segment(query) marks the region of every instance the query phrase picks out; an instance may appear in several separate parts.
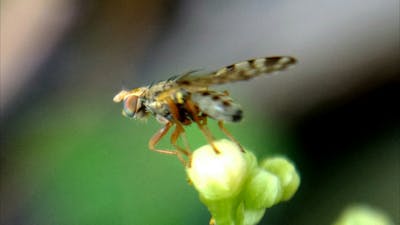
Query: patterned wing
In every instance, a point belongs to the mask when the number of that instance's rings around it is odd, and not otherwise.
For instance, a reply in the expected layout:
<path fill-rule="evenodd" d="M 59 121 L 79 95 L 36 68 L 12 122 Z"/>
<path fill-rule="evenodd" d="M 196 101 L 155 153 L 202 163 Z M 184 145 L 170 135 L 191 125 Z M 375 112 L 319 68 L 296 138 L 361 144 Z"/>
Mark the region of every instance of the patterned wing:
<path fill-rule="evenodd" d="M 269 57 L 253 59 L 236 63 L 228 66 L 216 71 L 206 75 L 200 76 L 191 76 L 188 74 L 182 76 L 176 80 L 177 84 L 182 86 L 203 87 L 211 85 L 217 85 L 232 82 L 251 79 L 252 78 L 266 73 L 270 73 L 283 70 L 292 65 L 296 63 L 296 59 L 292 57 L 286 56 L 278 56 L 274 57 Z"/>

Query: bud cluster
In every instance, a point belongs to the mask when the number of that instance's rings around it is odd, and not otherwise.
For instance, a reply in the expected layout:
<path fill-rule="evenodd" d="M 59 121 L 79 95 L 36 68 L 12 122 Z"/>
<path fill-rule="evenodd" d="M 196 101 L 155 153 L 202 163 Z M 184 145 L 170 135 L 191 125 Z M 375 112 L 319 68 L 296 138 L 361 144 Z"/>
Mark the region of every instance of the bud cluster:
<path fill-rule="evenodd" d="M 289 200 L 294 195 L 298 188 L 300 183 L 300 178 L 293 164 L 283 157 L 277 157 L 265 159 L 259 165 L 254 154 L 249 151 L 243 153 L 236 144 L 227 140 L 219 140 L 214 143 L 221 152 L 217 155 L 209 144 L 198 149 L 193 153 L 191 167 L 186 169 L 189 178 L 199 193 L 201 201 L 207 206 L 212 216 L 212 223 L 219 225 L 254 225 L 259 222 L 267 209 L 280 202 Z"/>

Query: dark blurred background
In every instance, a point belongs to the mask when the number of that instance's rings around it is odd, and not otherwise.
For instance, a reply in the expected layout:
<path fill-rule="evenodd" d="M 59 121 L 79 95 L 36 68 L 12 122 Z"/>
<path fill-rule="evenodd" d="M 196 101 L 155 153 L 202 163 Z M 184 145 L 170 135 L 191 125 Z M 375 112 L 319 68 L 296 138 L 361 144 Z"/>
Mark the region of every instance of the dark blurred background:
<path fill-rule="evenodd" d="M 364 203 L 382 210 L 395 221 L 400 222 L 400 150 L 399 87 L 400 31 L 399 0 L 279 1 L 210 1 L 170 1 L 166 0 L 124 1 L 16 0 L 1 2 L 1 71 L 1 190 L 1 224 L 208 224 L 209 215 L 193 188 L 187 184 L 184 169 L 176 158 L 147 151 L 147 141 L 160 126 L 153 118 L 146 123 L 129 120 L 120 115 L 121 105 L 112 103 L 112 98 L 122 87 L 131 88 L 148 84 L 193 69 L 215 69 L 248 58 L 278 55 L 291 55 L 299 59 L 298 65 L 276 76 L 260 77 L 255 80 L 224 86 L 246 111 L 243 123 L 226 125 L 246 148 L 253 150 L 260 158 L 278 154 L 285 155 L 295 162 L 302 177 L 301 187 L 293 199 L 268 210 L 261 224 L 331 224 L 343 209 L 351 203 Z M 193 149 L 207 143 L 194 126 L 187 130 Z M 219 138 L 224 137 L 212 123 L 212 128 Z M 164 140 L 162 146 L 170 146 Z"/>

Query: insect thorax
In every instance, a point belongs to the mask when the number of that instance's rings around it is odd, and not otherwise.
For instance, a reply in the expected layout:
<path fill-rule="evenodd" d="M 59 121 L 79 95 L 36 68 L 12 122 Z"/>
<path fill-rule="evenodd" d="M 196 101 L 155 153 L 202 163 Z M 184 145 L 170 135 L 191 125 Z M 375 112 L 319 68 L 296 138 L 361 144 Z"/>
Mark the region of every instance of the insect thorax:
<path fill-rule="evenodd" d="M 190 97 L 190 93 L 184 89 L 180 88 L 173 88 L 165 90 L 158 83 L 154 88 L 150 89 L 150 93 L 146 98 L 145 103 L 144 103 L 148 111 L 157 116 L 161 116 L 170 121 L 177 120 L 182 122 L 186 120 L 187 113 L 184 107 L 185 101 Z M 172 113 L 170 107 L 174 107 L 176 110 L 179 118 L 173 118 Z"/>

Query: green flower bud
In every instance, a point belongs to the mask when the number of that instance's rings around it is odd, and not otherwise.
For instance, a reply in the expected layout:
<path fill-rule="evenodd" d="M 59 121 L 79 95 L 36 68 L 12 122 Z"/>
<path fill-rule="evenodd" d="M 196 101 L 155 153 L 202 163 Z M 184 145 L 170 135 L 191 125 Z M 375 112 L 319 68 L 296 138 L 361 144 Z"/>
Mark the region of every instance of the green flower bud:
<path fill-rule="evenodd" d="M 249 151 L 244 152 L 233 142 L 226 140 L 221 140 L 213 143 L 221 153 L 215 153 L 214 149 L 209 145 L 204 146 L 194 151 L 192 155 L 190 168 L 186 169 L 189 178 L 199 193 L 200 199 L 207 207 L 212 215 L 212 224 L 223 225 L 254 225 L 258 223 L 264 214 L 266 209 L 274 205 L 283 200 L 288 200 L 296 191 L 299 185 L 300 181 L 298 174 L 293 165 L 287 160 L 283 158 L 275 158 L 266 160 L 259 166 L 255 155 Z"/>
<path fill-rule="evenodd" d="M 265 160 L 261 163 L 261 167 L 269 171 L 277 176 L 280 180 L 283 191 L 281 201 L 286 201 L 290 199 L 296 192 L 300 184 L 300 178 L 293 164 L 286 159 L 281 157 L 274 158 L 270 158 Z"/>
<path fill-rule="evenodd" d="M 379 210 L 373 208 L 365 205 L 354 205 L 349 207 L 341 214 L 341 215 L 334 225 L 394 225 L 394 223 L 389 219 L 387 215 Z"/>
<path fill-rule="evenodd" d="M 257 169 L 250 179 L 246 186 L 245 196 L 244 196 L 246 207 L 252 209 L 257 209 L 268 208 L 275 204 L 275 203 L 280 201 L 282 195 L 282 191 L 281 184 L 278 177 L 271 173 L 265 170 L 261 169 Z"/>
<path fill-rule="evenodd" d="M 243 225 L 254 225 L 258 223 L 261 220 L 265 213 L 266 209 L 264 208 L 262 209 L 249 209 L 245 210 Z"/>

